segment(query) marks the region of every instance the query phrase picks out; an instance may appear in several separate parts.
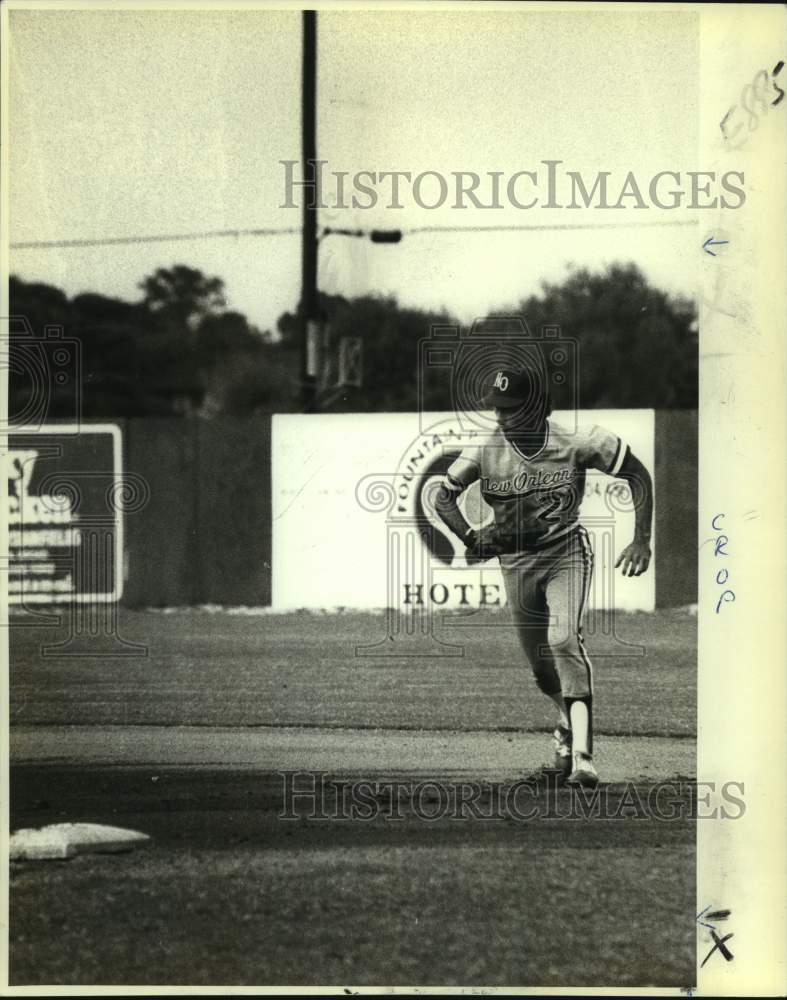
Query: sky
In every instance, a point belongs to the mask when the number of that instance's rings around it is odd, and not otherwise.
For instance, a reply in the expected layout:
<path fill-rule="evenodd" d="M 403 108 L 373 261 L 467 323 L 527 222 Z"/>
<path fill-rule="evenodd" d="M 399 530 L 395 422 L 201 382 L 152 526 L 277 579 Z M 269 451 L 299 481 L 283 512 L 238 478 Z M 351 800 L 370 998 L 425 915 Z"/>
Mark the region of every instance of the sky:
<path fill-rule="evenodd" d="M 300 159 L 301 12 L 268 10 L 54 10 L 10 11 L 10 241 L 85 239 L 266 227 L 299 228 L 301 210 L 285 206 L 284 160 Z M 610 170 L 616 192 L 629 170 L 646 185 L 659 170 L 698 170 L 697 15 L 689 11 L 524 11 L 513 6 L 505 11 L 321 11 L 318 16 L 318 155 L 331 171 L 493 171 L 546 170 L 541 161 L 551 158 L 593 182 L 595 171 Z M 406 236 L 396 246 L 334 236 L 321 244 L 319 286 L 334 295 L 393 294 L 405 305 L 445 309 L 465 321 L 519 301 L 548 281 L 561 281 L 571 266 L 597 269 L 616 261 L 636 261 L 651 281 L 671 293 L 694 293 L 697 233 L 693 227 L 635 225 L 696 218 L 687 210 L 500 209 L 420 208 L 408 194 L 401 209 L 387 207 L 387 196 L 374 209 L 323 210 L 321 226 L 403 228 Z M 11 271 L 25 280 L 53 283 L 72 295 L 88 290 L 138 300 L 140 280 L 156 268 L 185 263 L 225 280 L 229 307 L 245 313 L 256 326 L 273 329 L 278 316 L 297 305 L 300 288 L 300 243 L 298 234 L 85 248 L 10 251 Z M 632 228 L 407 234 L 421 226 L 556 225 L 614 221 Z"/>

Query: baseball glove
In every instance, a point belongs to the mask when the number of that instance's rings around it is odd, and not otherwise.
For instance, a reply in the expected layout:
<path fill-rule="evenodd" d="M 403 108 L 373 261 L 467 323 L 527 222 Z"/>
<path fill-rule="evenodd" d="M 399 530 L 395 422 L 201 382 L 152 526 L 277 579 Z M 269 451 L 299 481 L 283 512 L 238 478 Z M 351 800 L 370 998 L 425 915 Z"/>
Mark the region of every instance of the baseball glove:
<path fill-rule="evenodd" d="M 473 565 L 487 561 L 492 558 L 501 554 L 504 550 L 503 542 L 496 524 L 492 524 L 471 533 L 467 541 L 466 552 L 466 558 L 468 565 Z"/>

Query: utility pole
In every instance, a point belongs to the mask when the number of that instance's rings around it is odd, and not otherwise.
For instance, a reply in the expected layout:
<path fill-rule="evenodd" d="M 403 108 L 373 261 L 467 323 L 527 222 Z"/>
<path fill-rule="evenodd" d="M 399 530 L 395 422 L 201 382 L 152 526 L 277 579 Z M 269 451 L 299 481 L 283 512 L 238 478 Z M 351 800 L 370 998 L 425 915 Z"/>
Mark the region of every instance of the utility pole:
<path fill-rule="evenodd" d="M 306 412 L 313 410 L 315 401 L 319 358 L 319 305 L 317 283 L 318 240 L 317 235 L 319 193 L 317 189 L 316 152 L 316 10 L 303 10 L 302 92 L 302 165 L 304 181 L 312 181 L 312 186 L 303 188 L 302 265 L 301 316 L 302 328 L 302 348 L 301 395 L 302 409 Z"/>
<path fill-rule="evenodd" d="M 318 182 L 316 139 L 317 10 L 303 10 L 302 71 L 302 176 L 305 183 L 303 190 L 302 248 L 301 327 L 301 408 L 303 412 L 313 412 L 317 407 L 318 383 L 322 373 L 323 357 L 323 322 L 318 290 L 318 207 L 321 201 Z M 368 238 L 374 243 L 399 243 L 402 237 L 401 230 L 370 230 L 325 229 L 323 236 L 331 234 Z M 344 358 L 360 357 L 357 351 L 353 353 L 345 344 Z M 360 372 L 360 361 L 356 359 L 353 365 L 347 364 Z"/>

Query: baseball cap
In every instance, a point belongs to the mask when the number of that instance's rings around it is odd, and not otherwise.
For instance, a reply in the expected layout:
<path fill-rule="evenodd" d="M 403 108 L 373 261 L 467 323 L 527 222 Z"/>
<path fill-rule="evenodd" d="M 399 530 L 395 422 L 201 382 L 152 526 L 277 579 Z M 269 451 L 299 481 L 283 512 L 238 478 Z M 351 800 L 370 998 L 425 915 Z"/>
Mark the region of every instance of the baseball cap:
<path fill-rule="evenodd" d="M 533 402 L 534 397 L 541 395 L 538 391 L 538 376 L 532 371 L 501 368 L 493 372 L 482 390 L 481 407 L 486 409 L 512 407 L 518 407 L 524 404 Z"/>

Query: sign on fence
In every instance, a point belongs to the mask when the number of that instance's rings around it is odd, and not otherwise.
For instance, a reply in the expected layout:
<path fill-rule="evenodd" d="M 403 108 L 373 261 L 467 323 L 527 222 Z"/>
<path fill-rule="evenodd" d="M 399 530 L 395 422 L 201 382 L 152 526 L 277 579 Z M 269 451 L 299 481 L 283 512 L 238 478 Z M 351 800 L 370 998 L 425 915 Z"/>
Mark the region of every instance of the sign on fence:
<path fill-rule="evenodd" d="M 12 604 L 53 604 L 117 602 L 123 590 L 123 509 L 128 499 L 122 473 L 121 434 L 116 424 L 94 425 L 42 425 L 37 430 L 9 431 L 9 451 L 4 455 L 9 487 L 9 599 Z"/>

